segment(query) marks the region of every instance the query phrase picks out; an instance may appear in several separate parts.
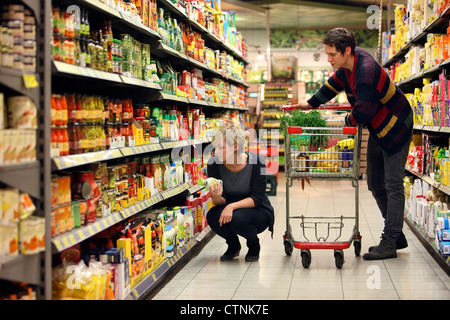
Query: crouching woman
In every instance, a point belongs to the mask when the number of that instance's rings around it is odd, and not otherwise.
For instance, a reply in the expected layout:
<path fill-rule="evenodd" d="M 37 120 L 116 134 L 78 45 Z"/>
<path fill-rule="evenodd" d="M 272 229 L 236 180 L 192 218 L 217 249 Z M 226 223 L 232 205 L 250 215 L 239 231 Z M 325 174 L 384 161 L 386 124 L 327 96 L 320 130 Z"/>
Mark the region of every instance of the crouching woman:
<path fill-rule="evenodd" d="M 265 158 L 253 153 L 244 152 L 245 140 L 245 131 L 237 125 L 229 125 L 224 127 L 217 129 L 212 143 L 215 148 L 215 155 L 209 161 L 207 167 L 208 176 L 221 180 L 210 187 L 210 192 L 215 206 L 211 208 L 207 214 L 207 221 L 212 230 L 224 239 L 228 245 L 226 252 L 219 258 L 223 261 L 230 260 L 239 255 L 241 246 L 238 236 L 245 238 L 248 251 L 245 257 L 245 261 L 255 261 L 259 260 L 260 246 L 258 235 L 268 228 L 273 236 L 274 210 L 266 194 L 266 172 Z"/>

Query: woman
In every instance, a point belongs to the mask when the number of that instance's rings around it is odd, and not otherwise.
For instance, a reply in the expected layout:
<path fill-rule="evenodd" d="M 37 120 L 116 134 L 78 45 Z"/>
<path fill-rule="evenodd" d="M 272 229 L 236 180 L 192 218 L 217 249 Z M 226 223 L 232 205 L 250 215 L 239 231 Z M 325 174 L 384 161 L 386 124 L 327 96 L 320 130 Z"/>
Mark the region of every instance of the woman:
<path fill-rule="evenodd" d="M 257 261 L 259 257 L 260 247 L 258 235 L 267 228 L 273 233 L 274 215 L 274 210 L 266 194 L 265 158 L 256 154 L 244 152 L 245 140 L 245 133 L 238 125 L 229 125 L 216 130 L 213 142 L 215 149 L 215 156 L 210 159 L 207 168 L 208 176 L 221 180 L 209 188 L 215 206 L 207 213 L 207 220 L 212 230 L 225 239 L 229 247 L 221 257 L 222 261 L 230 260 L 239 255 L 241 247 L 238 235 L 247 239 L 248 252 L 245 258 L 246 261 Z"/>

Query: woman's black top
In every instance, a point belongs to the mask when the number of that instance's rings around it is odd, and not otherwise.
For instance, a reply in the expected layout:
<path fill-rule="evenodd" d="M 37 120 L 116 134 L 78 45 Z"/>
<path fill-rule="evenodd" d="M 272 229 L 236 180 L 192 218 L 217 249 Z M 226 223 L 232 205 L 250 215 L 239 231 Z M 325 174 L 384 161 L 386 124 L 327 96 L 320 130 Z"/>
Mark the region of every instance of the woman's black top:
<path fill-rule="evenodd" d="M 227 204 L 239 201 L 249 197 L 253 199 L 256 208 L 261 210 L 262 213 L 269 215 L 269 229 L 273 236 L 274 210 L 266 194 L 266 170 L 265 157 L 254 153 L 247 153 L 247 163 L 245 167 L 238 172 L 233 172 L 227 169 L 223 163 L 215 156 L 209 159 L 207 167 L 207 171 L 208 177 L 212 177 L 223 181 L 223 191 L 222 195 Z"/>

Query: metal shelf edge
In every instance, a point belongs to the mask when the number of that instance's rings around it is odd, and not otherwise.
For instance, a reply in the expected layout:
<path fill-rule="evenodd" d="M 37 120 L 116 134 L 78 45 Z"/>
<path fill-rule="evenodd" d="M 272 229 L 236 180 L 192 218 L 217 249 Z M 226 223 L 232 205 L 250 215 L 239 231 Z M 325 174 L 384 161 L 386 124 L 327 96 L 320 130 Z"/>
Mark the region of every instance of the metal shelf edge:
<path fill-rule="evenodd" d="M 29 193 L 33 198 L 39 199 L 41 191 L 40 178 L 40 162 L 36 160 L 36 161 L 25 163 L 10 164 L 0 165 L 0 181 L 9 185 L 10 186 L 15 187 L 21 190 L 21 191 Z"/>

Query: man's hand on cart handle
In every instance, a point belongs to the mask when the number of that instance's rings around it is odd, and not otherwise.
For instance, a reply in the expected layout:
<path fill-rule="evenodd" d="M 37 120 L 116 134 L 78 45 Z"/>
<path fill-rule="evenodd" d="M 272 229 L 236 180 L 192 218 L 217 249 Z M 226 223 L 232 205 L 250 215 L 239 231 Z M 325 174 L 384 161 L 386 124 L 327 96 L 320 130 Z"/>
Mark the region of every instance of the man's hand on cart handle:
<path fill-rule="evenodd" d="M 312 109 L 312 107 L 308 102 L 304 101 L 302 102 L 297 103 L 299 104 L 289 105 L 285 105 L 281 107 L 286 110 L 303 109 Z"/>

